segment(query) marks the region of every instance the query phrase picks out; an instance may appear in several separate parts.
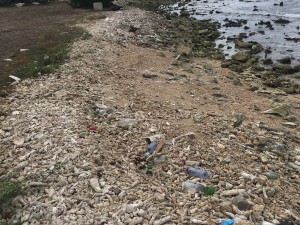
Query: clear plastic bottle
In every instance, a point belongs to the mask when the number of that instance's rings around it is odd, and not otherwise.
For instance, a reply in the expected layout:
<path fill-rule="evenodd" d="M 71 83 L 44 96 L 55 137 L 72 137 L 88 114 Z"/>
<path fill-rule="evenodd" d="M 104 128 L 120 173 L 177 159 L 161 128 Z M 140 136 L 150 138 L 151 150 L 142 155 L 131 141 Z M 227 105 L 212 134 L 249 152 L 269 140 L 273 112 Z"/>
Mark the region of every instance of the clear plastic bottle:
<path fill-rule="evenodd" d="M 209 176 L 208 172 L 204 170 L 200 169 L 197 169 L 192 167 L 188 167 L 187 169 L 187 173 L 192 176 L 195 176 L 202 179 L 207 179 Z"/>
<path fill-rule="evenodd" d="M 185 190 L 191 190 L 193 189 L 197 192 L 203 192 L 203 191 L 205 187 L 201 185 L 196 184 L 192 182 L 187 181 L 182 183 L 182 188 Z"/>
<path fill-rule="evenodd" d="M 147 154 L 152 154 L 156 148 L 158 143 L 156 141 L 152 141 L 154 142 L 151 142 L 148 146 L 146 150 L 147 152 Z"/>

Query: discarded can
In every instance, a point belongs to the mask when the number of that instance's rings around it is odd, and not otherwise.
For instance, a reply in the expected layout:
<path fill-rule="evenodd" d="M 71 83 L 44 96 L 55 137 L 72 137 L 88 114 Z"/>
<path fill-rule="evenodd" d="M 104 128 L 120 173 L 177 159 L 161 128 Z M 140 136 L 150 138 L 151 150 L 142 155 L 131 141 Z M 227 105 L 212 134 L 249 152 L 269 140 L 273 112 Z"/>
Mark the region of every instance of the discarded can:
<path fill-rule="evenodd" d="M 148 154 L 152 154 L 156 148 L 157 146 L 157 142 L 155 141 L 153 142 L 151 142 L 148 146 L 146 150 Z"/>
<path fill-rule="evenodd" d="M 187 169 L 187 173 L 192 176 L 195 176 L 202 179 L 207 179 L 209 176 L 207 171 L 201 169 L 197 169 L 192 167 L 188 167 Z"/>

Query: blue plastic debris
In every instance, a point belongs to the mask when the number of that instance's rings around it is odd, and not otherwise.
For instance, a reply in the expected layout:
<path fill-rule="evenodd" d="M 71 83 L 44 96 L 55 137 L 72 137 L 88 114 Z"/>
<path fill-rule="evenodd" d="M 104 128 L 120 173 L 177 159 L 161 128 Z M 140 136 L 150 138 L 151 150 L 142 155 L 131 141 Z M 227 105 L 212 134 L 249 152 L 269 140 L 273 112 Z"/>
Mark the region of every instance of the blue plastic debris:
<path fill-rule="evenodd" d="M 230 225 L 234 223 L 234 219 L 229 219 L 227 220 L 226 220 L 220 223 L 220 225 Z"/>

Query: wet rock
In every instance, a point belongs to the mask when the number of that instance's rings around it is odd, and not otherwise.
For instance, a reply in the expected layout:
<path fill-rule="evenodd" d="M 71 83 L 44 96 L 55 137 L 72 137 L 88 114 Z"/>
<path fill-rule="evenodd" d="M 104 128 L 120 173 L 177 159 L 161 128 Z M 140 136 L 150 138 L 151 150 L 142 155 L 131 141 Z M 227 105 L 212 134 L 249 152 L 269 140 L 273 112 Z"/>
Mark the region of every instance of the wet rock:
<path fill-rule="evenodd" d="M 263 64 L 268 65 L 272 65 L 273 64 L 273 60 L 270 58 L 265 59 L 263 60 Z"/>
<path fill-rule="evenodd" d="M 278 63 L 287 64 L 291 64 L 291 58 L 289 57 L 285 57 L 276 61 L 280 62 Z"/>
<path fill-rule="evenodd" d="M 240 62 L 246 62 L 250 57 L 249 53 L 242 51 L 243 52 L 238 52 L 232 56 L 232 59 Z"/>
<path fill-rule="evenodd" d="M 294 67 L 293 67 L 289 65 L 283 64 L 275 64 L 272 68 L 273 71 L 277 73 L 286 74 L 291 74 L 297 71 L 296 70 Z"/>
<path fill-rule="evenodd" d="M 250 42 L 246 42 L 238 40 L 235 40 L 235 46 L 236 48 L 240 48 L 251 49 L 254 44 L 255 43 Z"/>
<path fill-rule="evenodd" d="M 280 19 L 274 20 L 274 23 L 282 24 L 286 24 L 290 23 L 290 21 L 282 18 L 278 18 Z"/>

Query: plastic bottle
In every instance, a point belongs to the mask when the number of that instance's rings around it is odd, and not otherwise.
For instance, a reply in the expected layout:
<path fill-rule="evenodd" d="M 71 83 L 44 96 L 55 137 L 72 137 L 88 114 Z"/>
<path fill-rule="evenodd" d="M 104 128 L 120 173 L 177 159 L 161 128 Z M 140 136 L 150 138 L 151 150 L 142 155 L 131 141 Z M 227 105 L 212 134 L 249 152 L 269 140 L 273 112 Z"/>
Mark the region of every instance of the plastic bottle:
<path fill-rule="evenodd" d="M 147 152 L 147 154 L 152 154 L 156 148 L 157 147 L 157 143 L 158 142 L 154 141 L 152 142 L 148 145 L 148 146 L 146 150 Z"/>
<path fill-rule="evenodd" d="M 209 176 L 207 171 L 201 169 L 197 169 L 192 167 L 188 167 L 187 169 L 187 173 L 192 176 L 195 176 L 202 179 L 207 179 Z"/>
<path fill-rule="evenodd" d="M 182 188 L 185 190 L 191 190 L 193 189 L 197 192 L 203 192 L 204 188 L 204 186 L 196 184 L 192 182 L 187 181 L 182 183 Z"/>

